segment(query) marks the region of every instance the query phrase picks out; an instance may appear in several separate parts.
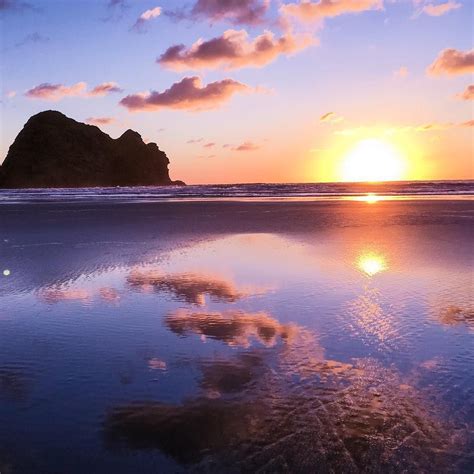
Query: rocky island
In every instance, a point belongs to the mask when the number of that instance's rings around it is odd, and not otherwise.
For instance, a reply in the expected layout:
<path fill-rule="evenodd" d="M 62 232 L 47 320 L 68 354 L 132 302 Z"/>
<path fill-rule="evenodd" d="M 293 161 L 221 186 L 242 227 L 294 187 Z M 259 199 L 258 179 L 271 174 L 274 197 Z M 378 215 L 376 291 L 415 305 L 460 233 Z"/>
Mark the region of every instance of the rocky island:
<path fill-rule="evenodd" d="M 168 166 L 169 160 L 165 152 L 161 151 L 155 143 L 144 143 L 139 133 L 129 129 L 118 138 L 113 139 L 97 127 L 78 122 L 57 111 L 50 110 L 39 113 L 31 117 L 20 132 L 11 146 L 0 170 L 0 187 L 7 188 L 62 187 L 125 186 L 184 185 L 183 181 L 172 181 L 169 176 Z"/>

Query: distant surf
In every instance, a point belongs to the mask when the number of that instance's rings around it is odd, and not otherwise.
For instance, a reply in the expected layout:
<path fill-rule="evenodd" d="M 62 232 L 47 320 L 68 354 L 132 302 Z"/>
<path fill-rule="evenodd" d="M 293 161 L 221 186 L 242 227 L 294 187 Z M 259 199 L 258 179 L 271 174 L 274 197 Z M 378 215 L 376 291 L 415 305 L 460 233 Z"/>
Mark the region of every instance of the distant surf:
<path fill-rule="evenodd" d="M 283 200 L 290 199 L 307 200 L 321 200 L 356 199 L 373 194 L 391 199 L 404 198 L 443 198 L 470 199 L 474 197 L 474 180 L 451 180 L 447 181 L 416 181 L 369 183 L 312 183 L 290 184 L 268 184 L 264 183 L 172 186 L 66 188 L 6 189 L 0 190 L 0 203 L 71 202 L 81 201 L 148 202 L 167 200 L 224 200 L 228 199 Z"/>

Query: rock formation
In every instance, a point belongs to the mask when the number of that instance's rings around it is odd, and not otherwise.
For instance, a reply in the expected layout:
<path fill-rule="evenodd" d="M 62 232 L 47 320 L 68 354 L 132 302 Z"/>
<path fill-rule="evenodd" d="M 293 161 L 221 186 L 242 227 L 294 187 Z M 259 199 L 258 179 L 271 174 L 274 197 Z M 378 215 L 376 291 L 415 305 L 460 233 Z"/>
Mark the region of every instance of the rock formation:
<path fill-rule="evenodd" d="M 0 169 L 0 187 L 14 188 L 37 187 L 73 187 L 161 185 L 184 184 L 180 181 L 171 181 L 168 170 L 169 158 L 155 143 L 145 144 L 137 132 L 128 129 L 119 139 L 113 139 L 97 127 L 78 122 L 57 111 L 45 111 L 31 117 L 20 132 L 11 146 L 4 162 Z"/>

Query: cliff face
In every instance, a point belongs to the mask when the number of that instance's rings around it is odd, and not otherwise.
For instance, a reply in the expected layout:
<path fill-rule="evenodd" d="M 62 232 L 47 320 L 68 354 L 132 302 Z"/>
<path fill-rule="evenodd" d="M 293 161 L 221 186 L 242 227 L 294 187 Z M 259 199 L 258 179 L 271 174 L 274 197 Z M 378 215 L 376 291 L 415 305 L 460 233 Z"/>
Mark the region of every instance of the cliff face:
<path fill-rule="evenodd" d="M 165 153 L 154 143 L 145 144 L 138 133 L 128 129 L 120 138 L 114 140 L 95 126 L 88 125 L 75 121 L 56 111 L 45 111 L 31 117 L 14 141 L 0 170 L 0 187 L 74 187 L 107 186 L 158 185 L 184 184 L 170 180 L 168 169 L 169 160 Z"/>

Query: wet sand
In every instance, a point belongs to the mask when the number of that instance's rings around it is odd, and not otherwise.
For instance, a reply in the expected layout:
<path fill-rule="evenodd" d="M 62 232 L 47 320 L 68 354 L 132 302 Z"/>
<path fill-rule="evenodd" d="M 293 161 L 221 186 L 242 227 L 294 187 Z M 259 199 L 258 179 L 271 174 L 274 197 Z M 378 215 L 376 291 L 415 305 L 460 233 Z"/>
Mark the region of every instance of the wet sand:
<path fill-rule="evenodd" d="M 472 243 L 474 201 L 448 200 L 368 201 L 246 201 L 10 204 L 0 205 L 0 271 L 9 270 L 0 283 L 0 471 L 13 472 L 196 472 L 473 472 L 474 384 L 472 377 L 474 346 Z"/>

